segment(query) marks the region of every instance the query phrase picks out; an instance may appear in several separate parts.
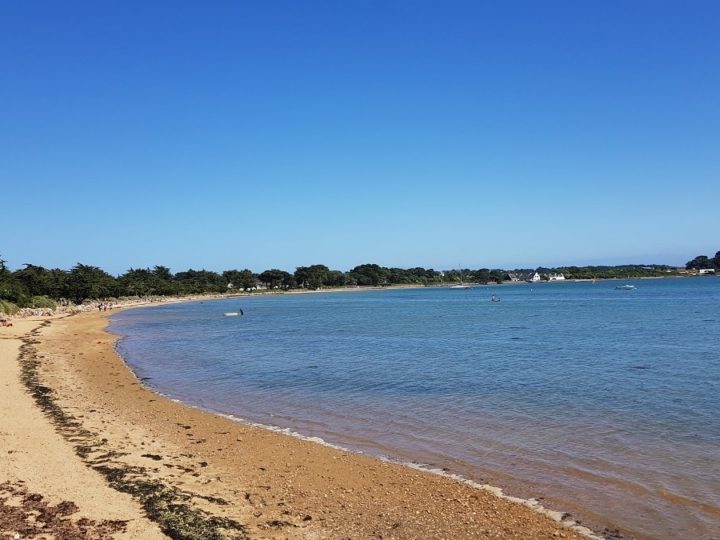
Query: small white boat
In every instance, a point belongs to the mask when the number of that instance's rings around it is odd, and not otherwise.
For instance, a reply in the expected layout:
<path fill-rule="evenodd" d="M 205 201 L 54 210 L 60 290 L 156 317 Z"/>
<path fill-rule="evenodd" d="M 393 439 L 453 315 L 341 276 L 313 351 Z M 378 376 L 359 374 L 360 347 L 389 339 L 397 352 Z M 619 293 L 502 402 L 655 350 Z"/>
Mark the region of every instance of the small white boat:
<path fill-rule="evenodd" d="M 625 284 L 627 285 L 620 285 L 615 287 L 615 289 L 620 290 L 633 290 L 637 288 L 636 286 L 629 284 Z"/>
<path fill-rule="evenodd" d="M 468 285 L 464 284 L 462 271 L 460 269 L 459 273 L 460 283 L 458 284 L 452 285 L 448 288 L 453 289 L 468 289 L 472 288 Z"/>
<path fill-rule="evenodd" d="M 225 311 L 224 316 L 229 317 L 238 316 L 241 314 L 238 312 L 226 312 Z"/>

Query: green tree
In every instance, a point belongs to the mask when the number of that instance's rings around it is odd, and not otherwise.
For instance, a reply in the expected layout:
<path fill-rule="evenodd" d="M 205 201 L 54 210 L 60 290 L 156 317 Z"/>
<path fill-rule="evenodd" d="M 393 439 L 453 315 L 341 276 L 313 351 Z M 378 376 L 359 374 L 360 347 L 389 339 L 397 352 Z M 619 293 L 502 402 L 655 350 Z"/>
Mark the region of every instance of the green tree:
<path fill-rule="evenodd" d="M 292 289 L 299 287 L 293 275 L 284 271 L 281 283 L 282 287 L 287 290 Z"/>
<path fill-rule="evenodd" d="M 269 289 L 276 289 L 282 286 L 283 281 L 285 281 L 288 273 L 283 270 L 279 270 L 276 268 L 271 268 L 270 270 L 266 270 L 259 275 L 258 277 L 263 284 Z"/>
<path fill-rule="evenodd" d="M 20 307 L 29 307 L 31 304 L 31 297 L 28 293 L 27 289 L 10 273 L 0 279 L 0 300 L 6 300 Z"/>
<path fill-rule="evenodd" d="M 270 269 L 264 271 L 258 276 L 260 281 L 269 289 L 284 287 L 286 288 L 294 279 L 292 275 L 285 271 L 277 269 Z"/>
<path fill-rule="evenodd" d="M 241 278 L 241 272 L 237 270 L 226 270 L 222 272 L 222 277 L 226 280 L 228 289 L 231 290 L 237 290 L 242 288 L 240 284 Z"/>
<path fill-rule="evenodd" d="M 297 267 L 294 273 L 295 279 L 299 287 L 307 288 L 310 280 L 310 274 L 309 267 L 301 266 L 303 267 Z"/>
<path fill-rule="evenodd" d="M 156 289 L 156 294 L 165 296 L 177 294 L 178 290 L 178 286 L 174 279 L 174 277 L 169 268 L 164 266 L 156 265 L 152 271 L 154 278 L 154 285 Z"/>
<path fill-rule="evenodd" d="M 48 293 L 48 297 L 58 300 L 67 298 L 67 284 L 69 273 L 68 271 L 57 268 L 49 270 L 49 277 L 50 289 Z"/>
<path fill-rule="evenodd" d="M 10 270 L 6 267 L 6 261 L 0 257 L 0 300 L 4 300 L 22 307 L 29 304 L 30 298 L 23 284 L 18 281 Z M 8 310 L 0 309 L 3 313 Z"/>
<path fill-rule="evenodd" d="M 298 267 L 294 274 L 294 279 L 297 285 L 304 288 L 315 290 L 327 284 L 329 273 L 330 271 L 328 266 L 318 264 L 307 267 Z"/>
<path fill-rule="evenodd" d="M 86 265 L 79 263 L 71 269 L 68 276 L 66 285 L 67 289 L 67 297 L 75 301 L 77 305 L 88 299 L 99 299 L 114 296 L 117 290 L 117 284 L 115 278 L 98 267 Z"/>
<path fill-rule="evenodd" d="M 365 264 L 354 267 L 350 272 L 350 275 L 359 286 L 374 286 L 387 285 L 389 282 L 390 270 L 375 264 Z"/>
<path fill-rule="evenodd" d="M 715 267 L 714 260 L 710 260 L 707 256 L 701 255 L 696 257 L 692 260 L 686 263 L 686 269 L 709 269 Z"/>
<path fill-rule="evenodd" d="M 240 271 L 236 270 L 228 270 L 222 273 L 228 284 L 232 284 L 232 289 L 248 291 L 256 287 L 257 283 L 257 277 L 253 272 L 248 269 L 245 269 Z"/>
<path fill-rule="evenodd" d="M 347 281 L 347 277 L 345 273 L 341 271 L 335 270 L 330 270 L 327 275 L 324 285 L 331 287 L 342 287 L 346 285 Z"/>
<path fill-rule="evenodd" d="M 149 268 L 143 269 L 135 269 L 131 268 L 123 275 L 118 278 L 121 291 L 124 295 L 131 296 L 146 296 L 158 293 L 156 285 L 158 281 L 157 277 Z"/>
<path fill-rule="evenodd" d="M 220 275 L 215 272 L 204 270 L 196 270 L 190 269 L 184 272 L 179 272 L 175 275 L 175 279 L 179 286 L 179 292 L 186 294 L 196 294 L 219 293 L 225 292 L 227 288 L 227 281 Z"/>
<path fill-rule="evenodd" d="M 253 289 L 257 287 L 258 276 L 248 269 L 243 269 L 245 270 L 240 271 L 240 285 L 242 286 L 243 290 L 248 291 Z"/>
<path fill-rule="evenodd" d="M 14 276 L 25 288 L 30 296 L 52 296 L 58 292 L 54 287 L 53 276 L 50 271 L 40 266 L 36 266 L 31 264 L 25 264 L 23 269 L 14 272 Z"/>

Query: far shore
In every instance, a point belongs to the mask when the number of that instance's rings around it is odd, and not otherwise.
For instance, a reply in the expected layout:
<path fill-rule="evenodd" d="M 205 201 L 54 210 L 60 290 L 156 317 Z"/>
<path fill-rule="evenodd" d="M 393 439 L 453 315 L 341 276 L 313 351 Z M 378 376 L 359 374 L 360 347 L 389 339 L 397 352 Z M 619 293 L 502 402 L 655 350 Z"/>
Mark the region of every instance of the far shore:
<path fill-rule="evenodd" d="M 478 488 L 456 480 L 236 422 L 163 398 L 143 386 L 114 351 L 115 338 L 106 331 L 108 313 L 95 310 L 87 313 L 18 320 L 12 328 L 2 328 L 0 379 L 6 383 L 0 402 L 6 412 L 0 420 L 0 441 L 9 458 L 0 462 L 0 506 L 12 498 L 19 506 L 10 525 L 0 520 L 0 533 L 25 534 L 33 528 L 33 505 L 40 501 L 68 522 L 54 521 L 52 527 L 85 527 L 91 539 L 104 529 L 111 538 L 211 537 L 262 538 L 512 538 L 525 539 L 586 538 L 593 533 L 559 513 L 548 512 L 535 503 L 505 498 L 491 488 Z M 199 298 L 182 298 L 174 301 L 203 300 Z"/>
<path fill-rule="evenodd" d="M 271 295 L 322 294 L 333 293 L 426 289 L 439 289 L 452 287 L 453 283 L 423 285 L 413 284 L 344 287 L 309 289 L 262 289 L 251 291 L 242 291 L 227 293 L 215 293 L 173 296 L 149 296 L 126 299 L 90 299 L 81 304 L 60 305 L 56 309 L 46 308 L 22 308 L 14 316 L 0 312 L 0 320 L 9 320 L 33 317 L 44 317 L 98 311 L 98 304 L 109 303 L 111 310 L 122 308 L 139 307 L 175 303 L 251 297 Z M 519 281 L 507 281 L 500 283 L 481 283 L 471 282 L 463 284 L 470 288 L 483 288 L 536 285 L 554 285 L 564 283 L 670 279 L 700 278 L 708 279 L 708 276 L 684 275 L 626 278 L 569 279 L 553 281 L 542 280 L 537 282 Z"/>

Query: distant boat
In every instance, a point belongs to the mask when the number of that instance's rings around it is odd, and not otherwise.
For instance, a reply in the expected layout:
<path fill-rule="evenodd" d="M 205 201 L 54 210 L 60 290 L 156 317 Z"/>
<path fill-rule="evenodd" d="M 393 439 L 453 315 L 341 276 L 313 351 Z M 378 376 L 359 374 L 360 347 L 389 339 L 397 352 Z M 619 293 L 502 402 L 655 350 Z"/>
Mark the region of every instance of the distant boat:
<path fill-rule="evenodd" d="M 225 311 L 224 316 L 229 317 L 235 316 L 239 316 L 241 314 L 238 312 L 226 312 Z"/>
<path fill-rule="evenodd" d="M 468 289 L 472 288 L 470 286 L 463 283 L 463 278 L 461 270 L 460 272 L 460 283 L 455 285 L 450 286 L 449 288 L 454 289 Z"/>
<path fill-rule="evenodd" d="M 633 290 L 637 288 L 636 286 L 630 284 L 626 284 L 624 285 L 620 285 L 615 287 L 615 289 L 620 290 Z"/>
<path fill-rule="evenodd" d="M 459 284 L 453 285 L 448 288 L 453 289 L 468 289 L 472 288 L 468 285 L 465 285 L 461 283 Z"/>

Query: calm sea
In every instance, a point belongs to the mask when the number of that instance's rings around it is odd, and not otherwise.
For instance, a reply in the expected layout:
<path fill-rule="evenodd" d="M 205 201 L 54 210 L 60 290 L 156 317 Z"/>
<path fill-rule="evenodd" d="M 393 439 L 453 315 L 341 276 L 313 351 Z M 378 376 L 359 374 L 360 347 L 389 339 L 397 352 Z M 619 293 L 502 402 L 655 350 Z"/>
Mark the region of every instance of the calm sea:
<path fill-rule="evenodd" d="M 626 537 L 720 539 L 720 277 L 615 282 L 520 284 L 458 290 L 439 288 L 266 296 L 177 304 L 124 311 L 113 316 L 111 329 L 122 337 L 117 348 L 137 375 L 158 392 L 207 409 L 282 428 L 362 452 L 425 465 L 503 487 L 509 494 L 539 498 L 550 508 L 569 512 L 589 527 L 619 529 Z M 616 290 L 621 283 L 634 283 L 636 290 Z M 222 316 L 242 308 L 243 317 Z"/>

